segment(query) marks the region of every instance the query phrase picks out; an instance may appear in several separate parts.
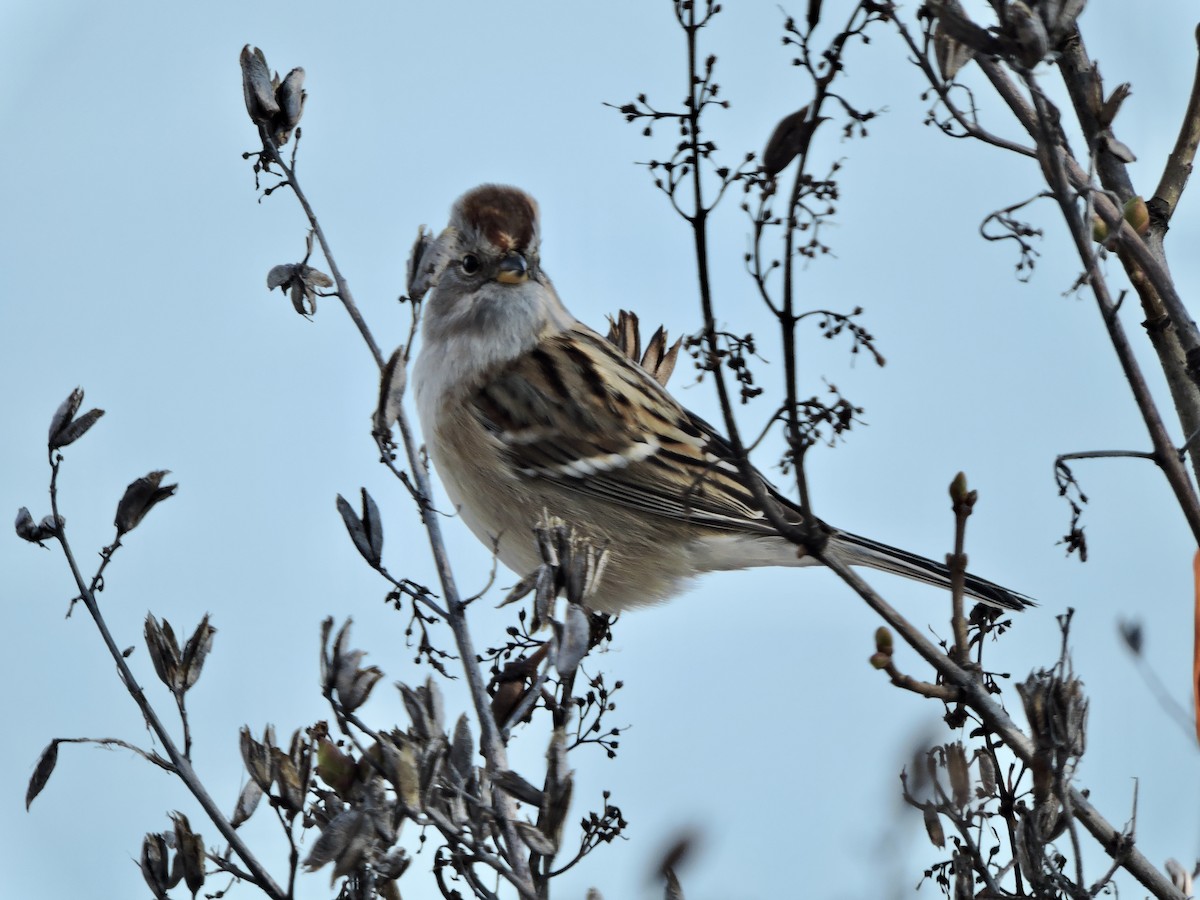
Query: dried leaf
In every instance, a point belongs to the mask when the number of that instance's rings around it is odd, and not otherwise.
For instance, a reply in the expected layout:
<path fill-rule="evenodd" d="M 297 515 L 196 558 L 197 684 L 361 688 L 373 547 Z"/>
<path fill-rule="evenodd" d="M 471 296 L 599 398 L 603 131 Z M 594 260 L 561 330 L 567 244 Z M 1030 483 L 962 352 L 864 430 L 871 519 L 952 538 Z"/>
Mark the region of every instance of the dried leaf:
<path fill-rule="evenodd" d="M 374 433 L 379 436 L 390 434 L 392 426 L 398 420 L 402 405 L 402 401 L 407 381 L 407 371 L 403 348 L 399 347 L 394 351 L 383 369 L 381 377 L 379 398 L 374 417 Z"/>
<path fill-rule="evenodd" d="M 118 506 L 114 522 L 119 535 L 123 535 L 137 526 L 151 509 L 160 502 L 175 494 L 178 485 L 161 485 L 162 479 L 169 474 L 168 470 L 157 470 L 129 484 Z"/>
<path fill-rule="evenodd" d="M 58 748 L 59 740 L 54 740 L 44 749 L 37 762 L 27 788 L 25 803 L 28 811 L 33 801 L 45 787 L 57 763 Z"/>
<path fill-rule="evenodd" d="M 264 793 L 255 780 L 248 780 L 239 795 L 235 808 L 230 820 L 232 827 L 237 828 L 251 817 Z"/>

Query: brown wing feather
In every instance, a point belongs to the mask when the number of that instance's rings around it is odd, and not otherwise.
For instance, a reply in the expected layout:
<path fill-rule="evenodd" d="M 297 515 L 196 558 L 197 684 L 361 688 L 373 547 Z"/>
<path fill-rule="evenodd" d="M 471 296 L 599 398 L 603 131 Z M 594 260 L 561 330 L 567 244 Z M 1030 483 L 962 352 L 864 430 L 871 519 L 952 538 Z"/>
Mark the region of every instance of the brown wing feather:
<path fill-rule="evenodd" d="M 506 460 L 517 478 L 548 478 L 567 488 L 645 512 L 720 529 L 770 533 L 774 532 L 730 461 L 727 444 L 704 422 L 686 411 L 653 378 L 597 334 L 581 326 L 568 333 L 547 337 L 532 351 L 504 367 L 474 398 L 475 415 L 504 444 Z"/>

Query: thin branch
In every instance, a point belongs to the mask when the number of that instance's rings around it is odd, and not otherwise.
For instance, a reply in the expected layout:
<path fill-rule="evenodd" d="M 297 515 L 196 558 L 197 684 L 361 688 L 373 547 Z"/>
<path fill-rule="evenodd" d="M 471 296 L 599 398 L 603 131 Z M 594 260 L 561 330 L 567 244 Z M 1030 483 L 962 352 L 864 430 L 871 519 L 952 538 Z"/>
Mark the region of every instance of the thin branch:
<path fill-rule="evenodd" d="M 324 256 L 336 285 L 339 298 L 362 336 L 380 369 L 384 368 L 385 360 L 371 332 L 356 305 L 348 286 L 333 256 L 323 231 L 314 211 L 300 187 L 295 175 L 294 167 L 284 161 L 267 126 L 259 125 L 259 131 L 264 147 L 273 162 L 283 171 L 286 182 L 302 206 L 311 228 L 316 235 Z"/>
<path fill-rule="evenodd" d="M 1152 202 L 1157 202 L 1156 212 L 1165 223 L 1170 221 L 1193 169 L 1193 163 L 1200 141 L 1200 54 L 1198 54 L 1197 69 L 1188 103 L 1174 148 L 1169 156 Z M 1200 46 L 1200 25 L 1196 32 L 1196 40 Z"/>
<path fill-rule="evenodd" d="M 1045 175 L 1059 205 L 1076 247 L 1077 254 L 1085 266 L 1087 279 L 1116 353 L 1154 447 L 1154 459 L 1166 477 L 1196 540 L 1200 543 L 1200 500 L 1170 438 L 1118 315 L 1092 245 L 1091 237 L 1076 209 L 1069 185 L 1065 160 L 1070 160 L 1061 151 L 1056 132 L 1051 125 L 1052 117 L 1047 102 L 1031 77 L 1027 76 L 1029 88 L 1035 104 L 1037 121 L 1041 130 L 1041 146 L 1045 148 L 1041 158 Z M 1140 238 L 1118 217 L 1125 229 L 1129 229 L 1133 242 L 1145 249 Z M 1111 202 L 1102 194 L 1097 194 L 1097 206 Z"/>
<path fill-rule="evenodd" d="M 988 730 L 995 733 L 1025 765 L 1033 765 L 1035 749 L 1029 738 L 987 692 L 986 686 L 944 653 L 892 607 L 850 568 L 837 558 L 820 554 L 821 561 L 836 574 L 868 604 L 890 627 L 941 675 L 944 681 L 961 689 L 964 702 L 978 715 Z M 1184 896 L 1133 844 L 1132 839 L 1112 826 L 1081 793 L 1071 787 L 1069 794 L 1077 818 L 1112 858 L 1119 859 L 1126 870 L 1156 897 L 1162 900 L 1187 900 Z"/>
<path fill-rule="evenodd" d="M 398 411 L 397 420 L 415 487 L 421 519 L 427 534 L 446 606 L 446 619 L 452 630 L 463 667 L 481 734 L 481 747 L 489 773 L 509 769 L 505 746 L 490 710 L 490 705 L 465 615 L 466 609 L 455 582 L 436 513 L 429 501 L 432 491 L 428 473 L 405 412 L 402 408 Z M 342 276 L 314 212 L 299 184 L 293 169 L 285 165 L 269 137 L 260 126 L 265 147 L 273 153 L 274 162 L 282 168 L 288 184 L 300 203 L 318 240 L 336 283 L 340 299 L 357 327 L 381 370 L 386 362 L 369 328 L 359 312 L 349 288 Z M 515 828 L 516 809 L 512 799 L 502 791 L 495 793 L 496 814 L 506 849 L 505 857 L 512 869 L 514 883 L 521 895 L 529 900 L 538 900 L 528 863 L 528 853 Z"/>
<path fill-rule="evenodd" d="M 186 757 L 179 751 L 166 728 L 147 699 L 115 641 L 99 608 L 95 594 L 81 573 L 67 538 L 65 526 L 58 510 L 56 476 L 63 457 L 59 454 L 52 460 L 53 472 L 50 495 L 52 513 L 59 524 L 57 538 L 62 548 L 83 602 L 94 622 L 117 667 L 120 678 L 139 709 L 146 723 L 161 743 L 175 772 L 253 876 L 252 881 L 272 899 L 283 900 L 288 897 L 242 840 L 208 793 Z"/>
<path fill-rule="evenodd" d="M 1107 450 L 1108 451 L 1086 451 L 1061 454 L 1056 457 L 1056 464 L 1071 460 L 1111 458 L 1127 458 L 1142 459 L 1157 462 L 1156 453 L 1141 451 Z"/>

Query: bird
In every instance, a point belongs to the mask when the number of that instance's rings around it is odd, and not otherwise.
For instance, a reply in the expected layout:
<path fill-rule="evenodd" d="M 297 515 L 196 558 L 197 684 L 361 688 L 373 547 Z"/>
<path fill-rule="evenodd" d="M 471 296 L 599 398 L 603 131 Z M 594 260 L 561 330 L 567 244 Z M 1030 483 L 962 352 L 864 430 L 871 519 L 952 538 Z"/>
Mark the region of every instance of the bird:
<path fill-rule="evenodd" d="M 412 388 L 426 448 L 450 501 L 470 530 L 520 577 L 535 571 L 542 561 L 533 529 L 549 514 L 558 517 L 588 542 L 607 551 L 607 564 L 586 605 L 611 614 L 674 597 L 705 572 L 765 566 L 819 565 L 819 559 L 778 534 L 765 508 L 790 523 L 803 523 L 802 511 L 755 469 L 759 495 L 747 487 L 729 442 L 713 427 L 683 407 L 646 369 L 567 311 L 540 262 L 540 210 L 532 196 L 515 187 L 486 183 L 467 192 L 453 204 L 446 229 L 415 249 L 409 284 L 422 299 L 422 344 L 412 370 Z M 944 588 L 951 586 L 947 567 L 928 558 L 818 522 L 828 539 L 822 552 L 855 566 L 866 566 Z M 1030 598 L 968 573 L 964 593 L 992 607 L 1016 611 L 1035 604 Z"/>

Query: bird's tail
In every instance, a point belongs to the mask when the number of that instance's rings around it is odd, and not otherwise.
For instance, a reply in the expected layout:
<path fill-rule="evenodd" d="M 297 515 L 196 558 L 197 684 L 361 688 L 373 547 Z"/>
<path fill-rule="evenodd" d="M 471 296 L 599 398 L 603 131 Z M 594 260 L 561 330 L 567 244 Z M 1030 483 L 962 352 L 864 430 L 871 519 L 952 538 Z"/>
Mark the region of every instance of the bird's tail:
<path fill-rule="evenodd" d="M 830 537 L 829 546 L 847 562 L 854 565 L 862 565 L 947 589 L 951 587 L 951 578 L 947 566 L 921 556 L 847 532 L 837 531 Z M 1009 590 L 994 583 L 967 573 L 964 588 L 965 594 L 991 606 L 1009 610 L 1019 611 L 1037 604 L 1032 598 Z"/>

